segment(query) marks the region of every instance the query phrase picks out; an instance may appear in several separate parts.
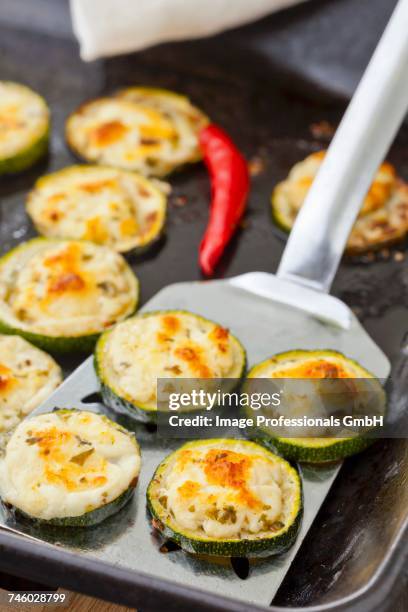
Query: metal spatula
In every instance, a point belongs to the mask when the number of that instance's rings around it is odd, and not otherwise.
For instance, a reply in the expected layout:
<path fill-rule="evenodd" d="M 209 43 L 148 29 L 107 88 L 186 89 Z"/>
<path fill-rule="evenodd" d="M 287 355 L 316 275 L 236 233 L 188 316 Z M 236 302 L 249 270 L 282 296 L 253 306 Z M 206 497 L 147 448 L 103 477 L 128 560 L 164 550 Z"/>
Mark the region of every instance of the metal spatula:
<path fill-rule="evenodd" d="M 162 290 L 144 306 L 143 310 L 170 309 L 187 309 L 212 319 L 231 329 L 247 348 L 250 365 L 277 352 L 300 348 L 329 348 L 339 350 L 360 363 L 379 377 L 388 377 L 390 362 L 370 338 L 347 306 L 328 293 L 349 233 L 376 170 L 384 157 L 408 106 L 408 0 L 401 0 L 386 30 L 341 124 L 289 238 L 277 275 L 255 272 L 226 280 L 175 284 Z M 338 468 L 326 468 L 317 473 L 303 469 L 305 513 L 301 532 L 294 547 L 285 555 L 252 568 L 247 581 L 241 581 L 230 567 L 205 564 L 182 552 L 160 555 L 152 542 L 143 503 L 146 486 L 159 462 L 178 442 L 153 438 L 141 428 L 138 437 L 142 445 L 143 467 L 138 488 L 138 502 L 131 525 L 100 549 L 84 550 L 84 554 L 140 572 L 140 555 L 143 554 L 143 572 L 181 584 L 196 586 L 202 589 L 248 602 L 268 605 L 275 594 L 337 473 Z M 73 406 L 102 411 L 102 405 L 82 400 L 99 390 L 91 357 L 39 409 L 42 413 L 55 407 Z"/>
<path fill-rule="evenodd" d="M 384 158 L 408 107 L 408 0 L 400 0 L 334 138 L 323 163 L 292 230 L 276 275 L 258 272 L 250 273 L 227 280 L 204 283 L 185 283 L 173 285 L 163 290 L 144 307 L 148 309 L 167 307 L 182 307 L 211 317 L 231 327 L 248 349 L 250 361 L 262 359 L 276 352 L 299 348 L 329 348 L 336 349 L 357 360 L 379 377 L 386 377 L 389 372 L 389 361 L 370 338 L 346 305 L 328 294 L 351 229 L 377 169 Z"/>

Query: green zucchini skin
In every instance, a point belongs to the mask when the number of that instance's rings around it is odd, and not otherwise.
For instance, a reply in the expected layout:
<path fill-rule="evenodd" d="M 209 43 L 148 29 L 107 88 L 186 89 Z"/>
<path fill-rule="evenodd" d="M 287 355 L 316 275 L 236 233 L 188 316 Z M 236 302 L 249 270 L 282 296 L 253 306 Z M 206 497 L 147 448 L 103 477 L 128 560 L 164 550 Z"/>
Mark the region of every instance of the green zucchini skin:
<path fill-rule="evenodd" d="M 30 147 L 14 156 L 2 159 L 0 157 L 0 176 L 5 175 L 11 175 L 19 173 L 27 169 L 32 166 L 43 157 L 47 154 L 49 145 L 49 127 L 48 129 L 41 138 L 34 142 Z"/>
<path fill-rule="evenodd" d="M 43 350 L 54 355 L 63 355 L 76 353 L 83 354 L 88 354 L 92 353 L 96 343 L 102 332 L 83 335 L 81 336 L 49 336 L 25 330 L 11 325 L 0 319 L 0 334 L 15 335 L 19 335 L 34 345 Z M 18 251 L 24 249 L 25 245 L 29 245 L 35 242 L 42 242 L 47 243 L 58 242 L 58 239 L 50 239 L 42 237 L 38 237 L 32 239 L 25 243 L 18 245 L 0 257 L 0 265 L 4 263 Z M 136 276 L 136 291 L 134 307 L 129 316 L 133 316 L 137 310 L 139 302 L 140 284 Z"/>
<path fill-rule="evenodd" d="M 172 540 L 180 546 L 184 551 L 194 554 L 199 554 L 222 557 L 234 557 L 263 558 L 284 553 L 291 548 L 295 541 L 299 531 L 303 514 L 302 509 L 298 514 L 295 520 L 284 534 L 278 535 L 273 538 L 254 540 L 233 540 L 215 541 L 211 542 L 206 540 L 192 539 L 174 530 L 162 523 L 155 513 L 153 504 L 148 500 L 148 509 L 152 517 L 152 524 L 154 528 L 158 529 L 164 538 Z"/>
<path fill-rule="evenodd" d="M 103 347 L 108 335 L 114 328 L 111 329 L 101 335 L 97 342 L 94 353 L 94 368 L 100 383 L 100 391 L 105 405 L 112 410 L 121 414 L 125 414 L 134 420 L 145 423 L 157 423 L 159 411 L 148 407 L 137 405 L 122 397 L 113 388 L 109 386 L 104 373 L 102 363 L 102 355 Z M 236 390 L 240 385 L 245 375 L 247 364 L 247 357 L 245 349 L 239 340 L 234 336 L 235 341 L 238 343 L 242 351 L 243 361 L 241 372 L 239 377 L 237 377 L 237 386 L 230 391 Z M 182 314 L 195 314 L 183 310 L 165 310 L 161 311 L 152 311 L 136 315 L 142 317 L 146 317 L 153 314 L 177 313 Z M 197 317 L 209 321 L 209 319 L 195 315 Z M 199 414 L 203 412 L 195 410 Z M 168 412 L 162 412 L 163 416 Z"/>
<path fill-rule="evenodd" d="M 263 558 L 284 553 L 293 545 L 299 532 L 303 515 L 303 499 L 302 482 L 298 470 L 283 459 L 280 460 L 287 464 L 287 469 L 296 474 L 296 478 L 300 493 L 297 502 L 297 510 L 294 518 L 284 531 L 268 538 L 250 539 L 235 539 L 213 540 L 196 537 L 192 538 L 170 526 L 161 512 L 162 507 L 159 502 L 155 500 L 154 487 L 160 479 L 161 474 L 164 470 L 173 453 L 158 466 L 148 487 L 146 496 L 147 500 L 147 507 L 152 520 L 152 526 L 158 530 L 164 537 L 177 543 L 184 551 L 195 554 L 223 557 L 243 556 L 249 558 Z M 188 445 L 182 445 L 177 452 Z M 198 439 L 197 443 L 204 442 Z"/>
<path fill-rule="evenodd" d="M 345 458 L 361 452 L 365 450 L 373 444 L 374 440 L 366 438 L 360 437 L 345 439 L 331 439 L 327 445 L 316 448 L 309 446 L 304 446 L 298 443 L 297 444 L 291 443 L 291 439 L 279 438 L 270 438 L 261 436 L 250 438 L 281 456 L 289 460 L 305 463 L 322 464 L 342 461 Z"/>
<path fill-rule="evenodd" d="M 94 526 L 100 523 L 121 510 L 130 500 L 134 494 L 137 480 L 130 487 L 114 500 L 105 505 L 78 516 L 61 518 L 56 518 L 48 520 L 36 518 L 29 515 L 17 508 L 8 504 L 4 506 L 8 512 L 15 516 L 17 520 L 22 520 L 27 521 L 39 527 L 44 526 L 63 528 L 84 528 Z"/>
<path fill-rule="evenodd" d="M 157 248 L 159 251 L 162 241 L 164 242 L 166 235 L 167 215 L 166 213 L 163 223 L 163 225 L 160 230 L 150 241 L 143 245 L 133 247 L 126 251 L 121 251 L 122 255 L 129 259 L 134 258 L 136 259 L 141 258 L 143 261 L 143 257 L 146 255 L 155 253 Z"/>
<path fill-rule="evenodd" d="M 101 355 L 104 343 L 110 330 L 101 335 L 95 346 L 94 357 L 94 368 L 100 383 L 100 391 L 104 405 L 111 409 L 114 413 L 124 414 L 134 420 L 144 423 L 157 423 L 157 411 L 142 407 L 135 404 L 122 397 L 106 383 L 103 371 Z"/>
<path fill-rule="evenodd" d="M 18 520 L 27 521 L 37 527 L 56 527 L 60 528 L 85 527 L 91 527 L 97 525 L 118 512 L 130 501 L 134 494 L 139 479 L 138 475 L 130 484 L 127 489 L 112 501 L 78 516 L 44 519 L 32 516 L 9 503 L 1 502 L 6 511 Z M 58 408 L 53 411 L 63 414 L 83 412 L 76 408 Z M 105 421 L 114 424 L 116 428 L 128 434 L 130 433 L 124 427 L 104 416 Z M 135 445 L 140 454 L 140 449 L 135 437 L 133 437 Z"/>
<path fill-rule="evenodd" d="M 95 370 L 100 380 L 100 391 L 104 405 L 111 409 L 114 413 L 124 414 L 134 420 L 144 423 L 157 423 L 157 411 L 141 407 L 134 404 L 116 394 L 107 384 L 103 383 L 99 373 L 100 371 L 96 357 L 94 359 L 94 364 Z"/>
<path fill-rule="evenodd" d="M 64 354 L 81 353 L 88 354 L 92 352 L 100 334 L 92 334 L 84 336 L 72 337 L 55 337 L 42 335 L 12 327 L 0 320 L 0 334 L 19 335 L 36 346 L 52 354 Z"/>
<path fill-rule="evenodd" d="M 322 464 L 341 461 L 345 458 L 361 452 L 373 444 L 374 440 L 363 436 L 348 438 L 328 438 L 327 443 L 318 447 L 308 443 L 308 438 L 304 438 L 300 441 L 294 438 L 274 437 L 269 436 L 265 430 L 253 428 L 254 433 L 248 437 L 286 459 L 303 463 Z M 365 377 L 375 379 L 374 375 L 364 368 L 356 361 L 347 357 L 340 352 L 328 349 L 324 350 L 304 350 L 298 349 L 277 354 L 272 357 L 257 364 L 248 372 L 247 380 L 257 376 L 251 376 L 254 372 L 272 359 L 283 361 L 287 358 L 294 357 L 327 355 L 340 358 L 358 368 Z"/>
<path fill-rule="evenodd" d="M 35 212 L 30 211 L 31 200 L 40 197 L 44 186 L 50 186 L 55 189 L 55 179 L 58 181 L 62 177 L 66 177 L 68 181 L 72 176 L 76 179 L 82 175 L 85 181 L 89 169 L 94 172 L 99 169 L 102 175 L 107 170 L 116 170 L 121 173 L 131 175 L 138 185 L 142 187 L 147 183 L 149 189 L 155 188 L 156 196 L 160 198 L 160 212 L 163 216 L 161 225 L 154 233 L 150 235 L 147 241 L 143 244 L 132 246 L 128 249 L 120 248 L 120 245 L 116 246 L 111 246 L 102 242 L 96 244 L 109 247 L 124 256 L 129 257 L 137 257 L 142 256 L 152 250 L 164 237 L 167 218 L 167 196 L 157 187 L 145 177 L 135 172 L 122 170 L 100 165 L 73 165 L 65 168 L 39 178 L 26 199 L 26 210 L 39 234 L 48 239 L 71 240 L 82 240 L 79 236 L 65 235 L 62 231 L 60 235 L 51 235 L 41 227 L 41 223 L 36 217 Z M 69 194 L 69 187 L 64 188 Z"/>
<path fill-rule="evenodd" d="M 272 222 L 282 231 L 286 233 L 284 234 L 289 234 L 292 228 L 283 220 L 282 215 L 280 215 L 278 211 L 278 207 L 276 201 L 277 196 L 276 191 L 276 187 L 271 194 L 270 201 L 270 211 Z"/>
<path fill-rule="evenodd" d="M 116 413 L 123 414 L 131 418 L 132 420 L 147 424 L 157 424 L 160 415 L 168 415 L 167 411 L 163 411 L 153 410 L 145 407 L 139 406 L 117 395 L 113 389 L 103 382 L 99 374 L 100 370 L 97 360 L 94 358 L 94 366 L 100 381 L 100 390 L 104 405 L 111 409 Z M 195 416 L 203 413 L 203 411 L 197 408 L 189 411 L 189 416 Z M 240 386 L 242 378 L 241 377 L 234 388 L 231 389 L 230 392 L 237 390 Z"/>

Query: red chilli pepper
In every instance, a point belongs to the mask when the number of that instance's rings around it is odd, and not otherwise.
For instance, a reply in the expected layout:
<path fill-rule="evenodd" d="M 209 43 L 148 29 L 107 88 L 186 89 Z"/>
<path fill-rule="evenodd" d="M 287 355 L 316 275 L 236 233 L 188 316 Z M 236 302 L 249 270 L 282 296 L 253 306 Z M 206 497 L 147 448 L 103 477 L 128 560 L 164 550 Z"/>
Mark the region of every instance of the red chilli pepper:
<path fill-rule="evenodd" d="M 249 187 L 249 175 L 247 163 L 240 152 L 225 132 L 216 125 L 212 124 L 201 130 L 199 139 L 202 152 L 211 180 L 212 196 L 209 221 L 200 246 L 199 255 L 200 267 L 205 275 L 211 276 L 226 246 L 232 237 L 245 211 Z"/>

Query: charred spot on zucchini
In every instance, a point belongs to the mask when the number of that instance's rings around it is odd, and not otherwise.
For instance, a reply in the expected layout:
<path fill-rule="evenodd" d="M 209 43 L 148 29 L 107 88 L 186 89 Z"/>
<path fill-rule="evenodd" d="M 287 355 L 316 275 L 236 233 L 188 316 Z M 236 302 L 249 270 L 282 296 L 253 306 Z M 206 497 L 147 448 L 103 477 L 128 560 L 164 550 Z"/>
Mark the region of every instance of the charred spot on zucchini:
<path fill-rule="evenodd" d="M 41 157 L 46 154 L 48 148 L 50 116 L 48 107 L 44 99 L 31 89 L 21 84 L 7 81 L 0 81 L 0 175 L 17 173 L 31 166 Z"/>
<path fill-rule="evenodd" d="M 140 471 L 140 449 L 133 434 L 104 416 L 95 413 L 73 409 L 62 409 L 39 415 L 27 419 L 16 428 L 7 445 L 5 455 L 0 462 L 0 495 L 4 506 L 17 515 L 37 523 L 62 527 L 85 527 L 97 524 L 120 510 L 133 495 Z"/>
<path fill-rule="evenodd" d="M 69 167 L 40 178 L 36 183 L 27 200 L 27 211 L 39 233 L 49 238 L 87 240 L 109 247 L 119 252 L 143 252 L 159 239 L 163 231 L 166 213 L 166 197 L 152 182 L 137 173 L 108 167 L 79 165 Z"/>
<path fill-rule="evenodd" d="M 39 347 L 52 352 L 91 351 L 100 332 L 135 312 L 138 300 L 138 281 L 122 256 L 108 248 L 82 241 L 68 241 L 37 238 L 22 244 L 0 259 L 0 333 L 18 334 Z"/>
<path fill-rule="evenodd" d="M 405 238 L 408 232 L 408 185 L 399 178 L 394 167 L 388 163 L 383 163 L 380 167 L 369 190 L 361 208 L 359 215 L 352 229 L 346 247 L 346 254 L 355 255 L 369 251 L 375 250 Z M 272 194 L 271 202 L 273 218 L 276 224 L 289 233 L 325 156 L 325 150 L 311 154 L 292 168 L 287 178 L 276 186 Z"/>
<path fill-rule="evenodd" d="M 0 437 L 17 426 L 20 421 L 47 399 L 60 383 L 62 379 L 61 369 L 53 359 L 47 354 L 35 347 L 19 336 L 0 335 Z"/>
<path fill-rule="evenodd" d="M 204 379 L 219 378 L 240 380 L 245 373 L 246 352 L 236 337 L 223 327 L 198 315 L 186 311 L 170 310 L 145 313 L 131 318 L 103 334 L 97 344 L 95 352 L 95 368 L 101 383 L 101 389 L 105 404 L 114 410 L 126 413 L 135 419 L 146 422 L 155 420 L 157 415 L 157 378 L 185 378 Z"/>
<path fill-rule="evenodd" d="M 188 442 L 167 457 L 158 467 L 147 489 L 147 503 L 154 526 L 164 537 L 177 542 L 186 552 L 218 556 L 229 556 L 264 557 L 284 552 L 293 545 L 300 527 L 302 512 L 302 487 L 298 471 L 285 460 L 275 455 L 264 447 L 253 442 L 229 439 L 211 439 Z"/>
<path fill-rule="evenodd" d="M 66 137 L 68 144 L 73 151 L 86 161 L 100 163 L 128 170 L 136 170 L 147 176 L 164 176 L 179 166 L 201 159 L 198 141 L 198 131 L 208 122 L 207 118 L 184 97 L 162 90 L 135 87 L 123 90 L 113 97 L 101 98 L 84 103 L 68 118 L 66 126 Z"/>
<path fill-rule="evenodd" d="M 268 359 L 257 364 L 249 371 L 244 389 L 250 379 L 265 378 L 281 378 L 316 379 L 321 378 L 334 379 L 338 378 L 347 379 L 371 379 L 379 398 L 385 402 L 385 395 L 380 383 L 371 373 L 355 361 L 334 350 L 294 350 L 274 355 Z M 270 428 L 260 426 L 251 430 L 251 437 L 273 451 L 288 459 L 308 463 L 321 463 L 337 461 L 362 451 L 372 444 L 373 439 L 360 435 L 352 438 L 328 437 L 281 437 L 273 434 Z"/>

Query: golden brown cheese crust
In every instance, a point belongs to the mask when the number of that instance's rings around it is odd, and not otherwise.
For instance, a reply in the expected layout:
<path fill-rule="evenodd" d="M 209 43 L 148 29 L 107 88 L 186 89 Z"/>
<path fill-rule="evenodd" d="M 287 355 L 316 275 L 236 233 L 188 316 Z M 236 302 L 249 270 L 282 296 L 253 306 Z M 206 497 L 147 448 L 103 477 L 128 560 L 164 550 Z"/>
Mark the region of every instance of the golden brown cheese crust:
<path fill-rule="evenodd" d="M 286 473 L 282 463 L 256 445 L 238 440 L 205 440 L 189 444 L 170 456 L 168 463 L 161 473 L 158 495 L 159 502 L 172 517 L 172 522 L 182 532 L 192 532 L 198 537 L 220 539 L 261 537 L 284 528 L 293 511 L 294 500 L 298 494 L 297 486 L 292 473 Z"/>
<path fill-rule="evenodd" d="M 206 118 L 183 97 L 168 92 L 153 90 L 146 88 L 130 88 L 121 92 L 115 97 L 100 98 L 83 104 L 69 117 L 66 127 L 67 141 L 73 150 L 88 161 L 109 165 L 129 170 L 136 170 L 147 176 L 163 176 L 179 166 L 200 158 L 197 135 L 200 128 L 207 122 Z"/>
<path fill-rule="evenodd" d="M 408 187 L 402 180 L 398 178 L 394 167 L 388 163 L 383 163 L 380 167 L 365 199 L 347 242 L 346 251 L 351 254 L 359 253 L 378 248 L 404 238 L 408 232 Z M 277 185 L 272 196 L 272 208 L 276 221 L 286 229 L 290 230 L 302 205 L 325 156 L 325 150 L 310 155 L 304 160 L 293 167 L 286 180 Z"/>
<path fill-rule="evenodd" d="M 53 391 L 61 383 L 62 377 L 60 368 L 50 356 L 30 344 L 18 336 L 10 336 L 0 335 L 0 434 L 8 431 L 18 425 L 19 421 L 40 405 Z"/>
<path fill-rule="evenodd" d="M 0 492 L 3 499 L 32 517 L 48 520 L 58 518 L 78 516 L 109 503 L 135 484 L 140 471 L 140 452 L 134 436 L 105 417 L 91 412 L 65 410 L 36 416 L 26 420 L 18 426 L 7 445 L 5 457 L 0 463 Z"/>
<path fill-rule="evenodd" d="M 24 85 L 0 80 L 0 160 L 11 158 L 27 150 L 43 137 L 47 132 L 49 124 L 49 110 L 43 99 L 36 93 Z"/>
<path fill-rule="evenodd" d="M 152 409 L 156 407 L 157 379 L 177 377 L 186 378 L 240 378 L 244 367 L 245 355 L 241 345 L 228 330 L 212 322 L 191 313 L 180 311 L 166 311 L 154 313 L 149 313 L 129 319 L 114 328 L 101 343 L 98 353 L 98 357 L 105 381 L 119 396 L 139 406 L 146 406 Z"/>
<path fill-rule="evenodd" d="M 249 378 L 297 378 L 301 379 L 338 378 L 361 378 L 372 377 L 372 374 L 363 368 L 355 361 L 346 357 L 340 352 L 329 350 L 294 350 L 276 355 L 258 364 L 252 368 L 248 375 Z"/>
<path fill-rule="evenodd" d="M 136 306 L 138 293 L 138 283 L 132 272 L 122 257 L 109 249 L 86 242 L 35 239 L 19 247 L 13 251 L 0 262 L 0 319 L 9 325 L 34 333 L 57 337 L 64 336 L 73 337 L 95 333 L 99 333 L 117 321 L 127 317 L 133 312 Z"/>
<path fill-rule="evenodd" d="M 354 377 L 355 373 L 349 368 L 345 367 L 345 364 L 340 362 L 337 360 L 313 358 L 307 359 L 307 358 L 303 361 L 299 359 L 300 363 L 295 363 L 283 365 L 273 372 L 273 376 L 276 378 L 284 378 L 288 377 L 295 378 L 347 378 Z"/>
<path fill-rule="evenodd" d="M 192 104 L 186 96 L 168 90 L 155 88 L 141 87 L 130 87 L 117 92 L 119 98 L 128 100 L 136 104 L 147 106 L 155 110 L 163 112 L 166 116 L 170 118 L 179 134 L 181 139 L 186 137 L 189 129 L 192 144 L 195 137 L 195 147 L 194 156 L 200 159 L 201 155 L 197 145 L 198 135 L 202 128 L 206 126 L 209 122 L 208 118 L 202 111 Z"/>
<path fill-rule="evenodd" d="M 38 180 L 33 191 L 29 195 L 27 203 L 27 211 L 40 233 L 49 238 L 66 238 L 90 241 L 110 247 L 120 252 L 146 246 L 160 235 L 164 225 L 166 209 L 166 199 L 162 192 L 148 180 L 138 174 L 117 169 L 97 166 L 72 166 L 42 178 Z"/>

